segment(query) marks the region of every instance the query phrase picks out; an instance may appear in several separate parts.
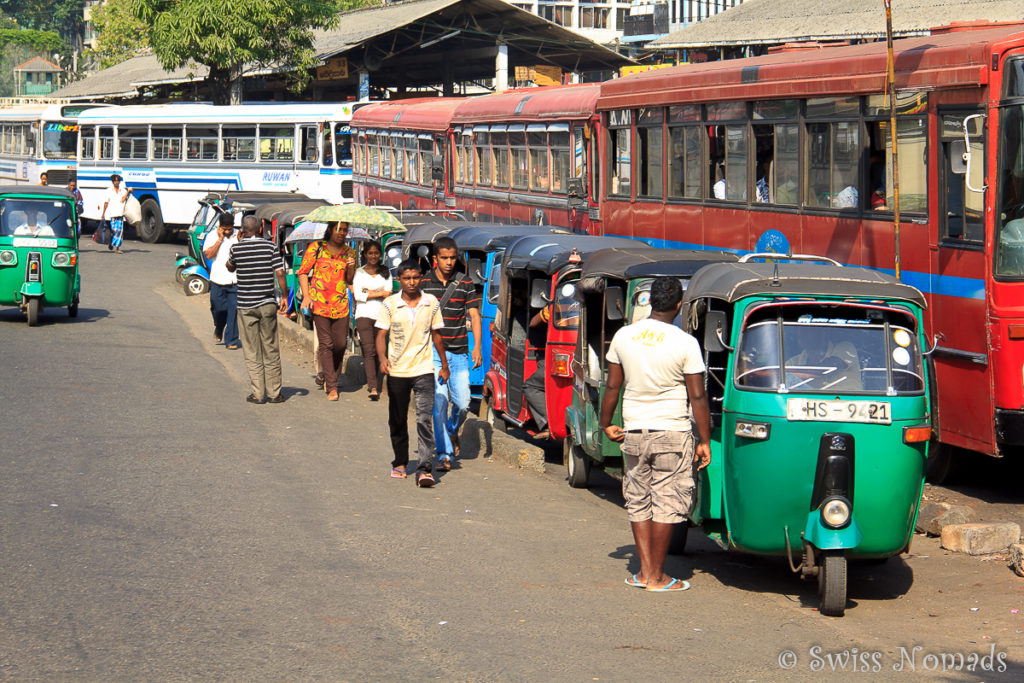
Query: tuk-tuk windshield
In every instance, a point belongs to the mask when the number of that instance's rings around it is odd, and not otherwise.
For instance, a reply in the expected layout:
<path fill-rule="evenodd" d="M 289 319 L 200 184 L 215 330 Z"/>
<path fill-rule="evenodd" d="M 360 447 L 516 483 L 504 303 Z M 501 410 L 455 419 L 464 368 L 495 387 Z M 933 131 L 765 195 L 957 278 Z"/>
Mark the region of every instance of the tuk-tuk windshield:
<path fill-rule="evenodd" d="M 892 395 L 923 392 L 924 384 L 921 358 L 911 319 L 899 311 L 875 309 L 858 309 L 841 313 L 859 317 L 821 317 L 803 312 L 797 307 L 774 306 L 773 310 L 756 312 L 749 317 L 738 344 L 735 375 L 737 385 L 747 388 L 766 390 L 785 390 L 802 393 L 854 393 Z"/>
<path fill-rule="evenodd" d="M 74 234 L 70 202 L 50 199 L 12 199 L 0 200 L 0 235 L 9 236 L 71 238 Z"/>

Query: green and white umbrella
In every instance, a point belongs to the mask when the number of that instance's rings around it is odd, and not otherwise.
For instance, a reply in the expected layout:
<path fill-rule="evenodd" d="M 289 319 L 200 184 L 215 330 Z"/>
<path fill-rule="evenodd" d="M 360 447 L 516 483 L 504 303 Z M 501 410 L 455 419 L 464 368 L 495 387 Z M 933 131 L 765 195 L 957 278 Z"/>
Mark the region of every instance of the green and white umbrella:
<path fill-rule="evenodd" d="M 322 223 L 337 222 L 344 222 L 370 230 L 379 229 L 402 229 L 403 225 L 391 214 L 382 210 L 359 204 L 349 203 L 347 204 L 333 205 L 318 207 L 305 216 L 306 221 Z"/>

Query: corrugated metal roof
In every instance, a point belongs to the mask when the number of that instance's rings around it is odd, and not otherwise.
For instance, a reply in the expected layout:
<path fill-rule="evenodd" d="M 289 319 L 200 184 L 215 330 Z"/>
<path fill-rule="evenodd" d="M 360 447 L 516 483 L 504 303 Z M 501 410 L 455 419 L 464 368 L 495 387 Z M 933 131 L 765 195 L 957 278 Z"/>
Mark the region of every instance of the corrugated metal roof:
<path fill-rule="evenodd" d="M 648 47 L 685 49 L 756 44 L 774 44 L 803 41 L 885 38 L 885 14 L 882 2 L 861 0 L 746 0 L 742 4 L 651 42 Z M 892 5 L 893 29 L 896 36 L 927 35 L 932 28 L 958 22 L 988 21 L 993 22 L 1019 22 L 1024 20 L 1024 2 L 1019 0 L 893 0 Z"/>
<path fill-rule="evenodd" d="M 315 31 L 314 36 L 316 54 L 323 60 L 365 45 L 371 39 L 378 38 L 382 45 L 375 46 L 375 58 L 379 60 L 402 54 L 416 56 L 410 50 L 451 28 L 459 28 L 458 42 L 494 46 L 500 38 L 510 45 L 510 53 L 515 49 L 534 56 L 535 63 L 557 64 L 568 70 L 583 63 L 591 70 L 616 68 L 633 61 L 573 31 L 559 26 L 501 0 L 409 0 L 342 13 L 339 27 L 328 31 Z M 87 99 L 136 95 L 140 87 L 165 83 L 182 83 L 205 80 L 208 68 L 198 64 L 165 72 L 154 54 L 143 54 L 68 85 L 52 94 L 56 98 Z M 415 32 L 419 39 L 411 39 L 406 35 L 392 39 L 379 37 L 402 29 Z M 271 72 L 266 68 L 245 70 L 247 75 Z M 464 60 L 486 65 L 488 60 Z M 387 54 L 377 54 L 390 43 Z M 447 42 L 437 41 L 443 51 Z"/>

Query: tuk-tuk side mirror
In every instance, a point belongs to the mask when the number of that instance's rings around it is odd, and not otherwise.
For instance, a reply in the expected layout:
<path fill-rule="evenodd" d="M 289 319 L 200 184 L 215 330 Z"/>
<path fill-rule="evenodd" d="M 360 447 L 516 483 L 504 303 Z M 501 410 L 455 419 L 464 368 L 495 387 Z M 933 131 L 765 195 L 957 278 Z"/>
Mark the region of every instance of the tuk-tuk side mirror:
<path fill-rule="evenodd" d="M 704 346 L 705 350 L 710 353 L 715 353 L 727 350 L 732 351 L 733 347 L 729 346 L 727 343 L 728 332 L 727 327 L 727 317 L 725 311 L 708 311 L 705 317 L 705 323 Z"/>
<path fill-rule="evenodd" d="M 477 258 L 466 258 L 467 272 L 472 282 L 478 285 L 482 285 L 485 279 L 483 272 L 481 259 Z"/>
<path fill-rule="evenodd" d="M 431 180 L 443 181 L 444 179 L 443 157 L 436 154 L 432 155 L 431 168 Z"/>
<path fill-rule="evenodd" d="M 613 321 L 618 321 L 624 319 L 624 292 L 621 286 L 608 286 L 605 290 L 605 315 L 608 320 Z"/>
<path fill-rule="evenodd" d="M 548 293 L 550 289 L 550 280 L 541 278 L 536 278 L 531 281 L 530 298 L 530 306 L 533 308 L 542 308 L 551 302 Z"/>

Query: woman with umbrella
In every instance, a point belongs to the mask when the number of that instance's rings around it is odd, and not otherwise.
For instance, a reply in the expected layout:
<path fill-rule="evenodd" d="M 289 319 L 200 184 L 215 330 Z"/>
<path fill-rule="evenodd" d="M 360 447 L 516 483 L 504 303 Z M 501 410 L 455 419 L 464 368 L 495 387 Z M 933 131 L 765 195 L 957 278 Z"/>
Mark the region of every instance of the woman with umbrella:
<path fill-rule="evenodd" d="M 348 235 L 348 223 L 340 220 L 324 217 L 316 220 L 327 222 L 324 239 L 310 244 L 305 253 L 297 273 L 302 295 L 302 307 L 304 311 L 312 309 L 314 328 L 319 347 L 318 352 L 322 373 L 324 388 L 330 401 L 338 401 L 338 373 L 342 366 L 348 333 L 349 302 L 348 289 L 353 280 L 356 264 L 356 252 L 345 243 Z M 329 209 L 342 207 L 322 207 Z"/>

